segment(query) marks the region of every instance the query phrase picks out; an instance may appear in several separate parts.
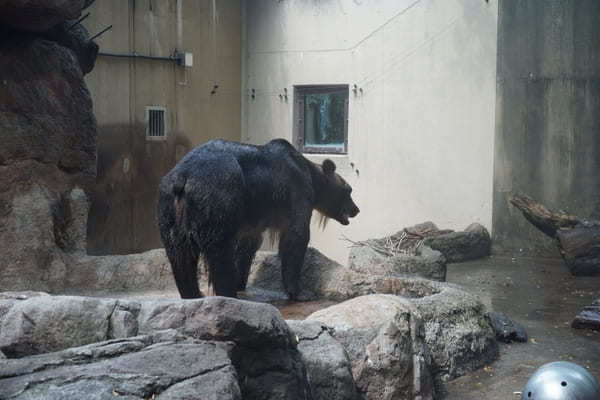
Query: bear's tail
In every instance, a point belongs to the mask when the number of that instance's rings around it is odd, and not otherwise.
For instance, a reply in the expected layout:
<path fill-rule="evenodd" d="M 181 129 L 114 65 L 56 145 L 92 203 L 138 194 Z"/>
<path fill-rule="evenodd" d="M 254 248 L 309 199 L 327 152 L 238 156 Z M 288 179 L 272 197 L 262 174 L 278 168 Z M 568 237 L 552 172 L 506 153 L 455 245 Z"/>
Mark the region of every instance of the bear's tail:
<path fill-rule="evenodd" d="M 174 196 L 174 202 L 175 220 L 178 227 L 181 223 L 183 218 L 184 210 L 184 191 L 187 178 L 182 175 L 177 175 L 174 182 L 172 187 L 172 191 Z"/>
<path fill-rule="evenodd" d="M 187 177 L 182 174 L 178 174 L 176 177 L 172 187 L 172 191 L 176 198 L 178 198 L 182 197 L 187 179 Z"/>

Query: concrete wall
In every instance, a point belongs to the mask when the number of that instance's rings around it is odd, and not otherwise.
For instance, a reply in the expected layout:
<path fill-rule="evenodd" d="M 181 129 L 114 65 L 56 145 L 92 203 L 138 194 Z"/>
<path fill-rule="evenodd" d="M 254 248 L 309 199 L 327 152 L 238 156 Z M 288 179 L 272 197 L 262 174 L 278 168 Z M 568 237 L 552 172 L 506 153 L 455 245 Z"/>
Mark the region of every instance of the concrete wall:
<path fill-rule="evenodd" d="M 575 215 L 600 219 L 600 96 L 600 2 L 596 0 L 507 0 L 499 2 L 498 49 L 497 120 L 495 154 L 493 233 L 496 251 L 538 255 L 559 255 L 553 242 L 530 225 L 515 208 L 508 204 L 507 197 L 510 192 L 525 192 L 551 208 L 561 208 Z"/>
<path fill-rule="evenodd" d="M 276 0 L 248 0 L 245 9 L 245 28 L 244 89 L 242 120 L 242 140 L 260 144 L 276 137 L 293 138 L 293 101 L 280 100 L 279 95 L 286 87 L 293 94 L 293 85 L 314 84 L 357 84 L 363 93 L 355 96 L 350 92 L 349 117 L 349 150 L 347 155 L 330 157 L 337 163 L 339 171 L 354 188 L 354 196 L 362 212 L 346 228 L 332 221 L 323 232 L 313 225 L 311 244 L 342 263 L 346 261 L 349 243 L 341 240 L 342 234 L 353 240 L 384 236 L 412 224 L 431 220 L 443 228 L 463 229 L 472 222 L 480 222 L 490 230 L 492 218 L 492 191 L 495 103 L 497 0 L 342 0 L 336 1 Z M 255 89 L 256 98 L 250 98 L 251 89 Z M 322 160 L 323 156 L 310 156 L 314 160 Z"/>
<path fill-rule="evenodd" d="M 159 180 L 187 151 L 207 140 L 217 137 L 240 140 L 242 7 L 240 0 L 103 0 L 94 2 L 88 10 L 92 15 L 83 23 L 93 35 L 112 23 L 113 28 L 96 40 L 101 52 L 122 54 L 135 53 L 151 56 L 168 57 L 177 49 L 193 53 L 194 63 L 192 68 L 178 67 L 174 61 L 99 56 L 95 68 L 86 78 L 94 103 L 94 111 L 98 121 L 98 175 L 96 189 L 91 195 L 92 203 L 88 226 L 88 250 L 92 253 L 126 253 L 161 247 L 155 217 L 156 193 Z M 145 108 L 148 104 L 167 107 L 167 141 L 146 141 Z M 214 84 L 220 85 L 215 94 L 210 94 Z"/>

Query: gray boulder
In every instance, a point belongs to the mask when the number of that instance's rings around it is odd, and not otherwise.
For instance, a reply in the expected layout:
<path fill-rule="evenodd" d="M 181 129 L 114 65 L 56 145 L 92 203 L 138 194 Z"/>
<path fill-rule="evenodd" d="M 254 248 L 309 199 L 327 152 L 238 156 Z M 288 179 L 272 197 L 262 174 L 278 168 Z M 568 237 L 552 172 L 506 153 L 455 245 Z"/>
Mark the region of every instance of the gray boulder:
<path fill-rule="evenodd" d="M 393 255 L 385 254 L 368 245 L 369 241 L 364 244 L 352 247 L 349 256 L 348 264 L 350 269 L 356 272 L 370 274 L 420 277 L 440 281 L 445 281 L 446 277 L 446 261 L 444 257 L 440 252 L 433 250 L 427 246 L 423 245 L 418 246 L 414 254 L 399 254 Z"/>
<path fill-rule="evenodd" d="M 0 364 L 0 398 L 17 400 L 26 399 L 52 400 L 56 399 L 77 400 L 84 398 L 97 400 L 124 399 L 188 400 L 193 399 L 228 400 L 242 400 L 237 374 L 231 359 L 232 344 L 210 341 L 195 340 L 172 331 L 166 331 L 150 335 L 108 341 L 37 356 L 3 360 Z"/>
<path fill-rule="evenodd" d="M 298 296 L 300 300 L 328 299 L 342 301 L 364 293 L 372 289 L 373 284 L 372 278 L 365 274 L 361 274 L 353 271 L 328 258 L 314 248 L 309 247 L 306 253 L 301 276 L 300 292 Z M 249 275 L 247 291 L 250 295 L 257 294 L 263 298 L 278 299 L 286 299 L 287 295 L 283 287 L 281 275 L 281 263 L 277 254 L 272 252 L 258 252 L 255 258 Z"/>
<path fill-rule="evenodd" d="M 122 314 L 126 312 L 122 310 L 115 314 L 121 300 L 68 296 L 32 296 L 22 300 L 16 299 L 8 299 L 0 300 L 0 349 L 7 357 L 17 357 L 28 355 L 44 353 L 125 336 L 136 333 L 134 321 L 127 327 L 118 319 L 127 319 Z"/>
<path fill-rule="evenodd" d="M 451 284 L 437 284 L 432 282 L 433 286 L 437 286 L 437 290 L 432 290 L 431 294 L 411 299 L 423 319 L 427 346 L 431 352 L 432 358 L 432 373 L 437 380 L 445 381 L 453 379 L 488 365 L 498 358 L 499 351 L 494 332 L 486 315 L 486 308 L 478 298 Z"/>
<path fill-rule="evenodd" d="M 175 329 L 181 334 L 195 339 L 234 343 L 231 352 L 234 366 L 240 379 L 240 390 L 245 399 L 310 399 L 310 391 L 303 362 L 294 337 L 277 309 L 270 305 L 220 297 L 209 297 L 197 300 L 134 301 L 72 296 L 38 296 L 13 293 L 0 301 L 0 350 L 8 357 L 13 358 L 50 352 L 109 339 L 141 334 L 149 334 L 168 329 Z M 179 393 L 185 393 L 190 390 L 188 381 L 185 386 L 174 388 Z"/>
<path fill-rule="evenodd" d="M 319 311 L 310 315 L 306 320 L 317 321 L 333 328 L 333 336 L 346 348 L 352 365 L 352 372 L 361 398 L 377 400 L 394 399 L 434 399 L 434 392 L 430 371 L 430 357 L 425 342 L 425 334 L 422 321 L 416 308 L 407 299 L 390 295 L 369 295 L 352 299 Z"/>
<path fill-rule="evenodd" d="M 254 399 L 310 399 L 310 392 L 301 356 L 296 346 L 296 341 L 289 328 L 276 308 L 270 305 L 221 297 L 208 297 L 200 300 L 170 300 L 142 302 L 139 318 L 139 332 L 144 333 L 173 328 L 184 334 L 198 339 L 230 341 L 236 344 L 233 353 L 234 363 L 240 379 L 243 398 Z"/>
<path fill-rule="evenodd" d="M 375 293 L 395 294 L 391 298 L 399 298 L 407 307 L 408 312 L 415 312 L 415 318 L 422 321 L 424 343 L 432 359 L 427 365 L 435 381 L 446 381 L 486 366 L 498 357 L 498 347 L 493 330 L 486 315 L 486 309 L 479 299 L 455 286 L 450 284 L 415 278 L 379 278 L 374 281 Z M 349 324 L 344 318 L 378 318 L 380 325 L 387 317 L 390 309 L 388 296 L 363 296 L 319 311 L 310 315 L 307 320 L 317 320 L 333 329 L 335 338 L 342 341 L 352 360 L 362 360 L 360 352 L 351 349 L 357 346 L 350 340 L 340 340 L 340 333 L 346 330 Z M 339 318 L 335 306 L 347 313 L 347 317 Z M 355 372 L 354 377 L 358 385 L 359 380 Z M 369 303 L 362 304 L 365 299 L 370 299 Z M 365 326 L 370 326 L 365 322 L 359 322 Z M 388 351 L 385 347 L 381 347 L 382 351 Z"/>
<path fill-rule="evenodd" d="M 307 371 L 308 379 L 313 400 L 359 400 L 352 373 L 350 360 L 343 346 L 331 336 L 330 330 L 324 325 L 316 321 L 302 321 L 291 320 L 286 321 L 295 335 L 300 353 Z"/>
<path fill-rule="evenodd" d="M 442 253 L 445 257 L 448 263 L 467 261 L 489 256 L 491 248 L 491 239 L 489 233 L 486 228 L 476 222 L 467 227 L 464 231 L 445 233 L 424 239 L 424 244 Z"/>

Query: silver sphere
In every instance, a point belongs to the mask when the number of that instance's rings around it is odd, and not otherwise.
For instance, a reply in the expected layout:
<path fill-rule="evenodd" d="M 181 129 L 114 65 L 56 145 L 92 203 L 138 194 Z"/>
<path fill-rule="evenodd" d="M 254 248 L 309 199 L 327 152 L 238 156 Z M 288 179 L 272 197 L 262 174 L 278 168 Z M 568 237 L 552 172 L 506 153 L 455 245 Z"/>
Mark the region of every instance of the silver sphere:
<path fill-rule="evenodd" d="M 560 361 L 546 364 L 537 369 L 526 384 L 521 395 L 521 400 L 600 400 L 600 385 L 594 376 L 589 373 L 586 369 L 574 363 Z"/>

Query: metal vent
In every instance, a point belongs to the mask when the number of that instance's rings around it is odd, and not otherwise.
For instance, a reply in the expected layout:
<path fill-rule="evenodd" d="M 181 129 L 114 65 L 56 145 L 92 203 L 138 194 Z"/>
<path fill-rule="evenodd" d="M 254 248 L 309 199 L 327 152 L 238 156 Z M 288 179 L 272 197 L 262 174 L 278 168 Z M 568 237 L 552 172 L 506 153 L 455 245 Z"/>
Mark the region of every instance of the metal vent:
<path fill-rule="evenodd" d="M 166 139 L 166 107 L 151 106 L 147 106 L 146 109 L 146 117 L 147 123 L 146 138 L 149 140 L 162 140 Z"/>

